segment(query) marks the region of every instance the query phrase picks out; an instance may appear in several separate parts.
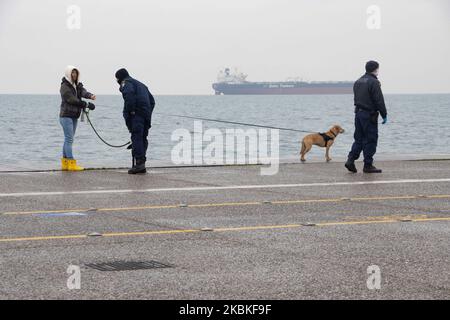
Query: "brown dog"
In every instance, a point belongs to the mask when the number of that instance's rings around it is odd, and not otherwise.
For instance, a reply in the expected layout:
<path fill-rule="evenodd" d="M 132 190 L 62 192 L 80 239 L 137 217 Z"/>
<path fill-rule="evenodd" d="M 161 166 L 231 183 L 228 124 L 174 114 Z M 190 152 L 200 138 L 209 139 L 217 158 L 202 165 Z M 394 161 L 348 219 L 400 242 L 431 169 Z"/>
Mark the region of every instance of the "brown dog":
<path fill-rule="evenodd" d="M 346 132 L 342 127 L 338 125 L 334 125 L 330 130 L 325 133 L 318 133 L 310 134 L 304 137 L 302 141 L 302 145 L 300 153 L 302 162 L 306 161 L 305 156 L 311 149 L 313 145 L 326 148 L 326 154 L 325 152 L 326 161 L 328 162 L 332 160 L 329 156 L 329 150 L 333 144 L 336 137 L 340 134 Z"/>

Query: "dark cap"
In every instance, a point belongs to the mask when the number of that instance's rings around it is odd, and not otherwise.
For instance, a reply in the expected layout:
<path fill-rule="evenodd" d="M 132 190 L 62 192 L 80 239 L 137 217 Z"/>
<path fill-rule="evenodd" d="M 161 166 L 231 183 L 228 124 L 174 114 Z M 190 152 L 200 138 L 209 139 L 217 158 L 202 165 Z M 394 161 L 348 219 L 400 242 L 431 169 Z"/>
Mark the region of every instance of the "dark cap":
<path fill-rule="evenodd" d="M 372 61 L 368 61 L 365 66 L 365 69 L 367 73 L 371 73 L 378 69 L 379 67 L 379 63 L 375 61 L 370 60 Z"/>
<path fill-rule="evenodd" d="M 129 77 L 129 73 L 128 72 L 125 68 L 123 68 L 119 70 L 115 73 L 115 76 L 119 83 L 123 81 L 125 78 Z"/>

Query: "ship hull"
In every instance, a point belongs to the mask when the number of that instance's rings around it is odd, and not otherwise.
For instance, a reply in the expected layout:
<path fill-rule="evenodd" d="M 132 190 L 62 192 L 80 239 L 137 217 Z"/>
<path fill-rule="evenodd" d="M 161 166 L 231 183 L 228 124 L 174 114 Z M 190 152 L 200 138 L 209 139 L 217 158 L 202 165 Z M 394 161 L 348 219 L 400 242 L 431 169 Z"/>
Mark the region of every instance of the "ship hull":
<path fill-rule="evenodd" d="M 349 82 L 344 82 L 340 83 L 277 83 L 278 84 L 270 83 L 251 83 L 241 84 L 219 83 L 214 83 L 213 88 L 217 96 L 223 94 L 226 95 L 302 95 L 315 94 L 319 95 L 328 94 L 349 94 L 353 93 L 353 83 Z"/>

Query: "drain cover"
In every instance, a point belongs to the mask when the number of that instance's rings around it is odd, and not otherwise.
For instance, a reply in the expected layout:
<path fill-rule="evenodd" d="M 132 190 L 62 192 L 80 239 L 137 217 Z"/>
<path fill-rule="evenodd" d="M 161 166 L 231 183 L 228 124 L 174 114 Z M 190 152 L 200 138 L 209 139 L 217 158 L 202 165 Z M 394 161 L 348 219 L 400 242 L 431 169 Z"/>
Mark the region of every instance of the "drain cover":
<path fill-rule="evenodd" d="M 97 270 L 102 271 L 125 271 L 136 270 L 151 269 L 166 268 L 170 268 L 174 266 L 165 264 L 155 261 L 142 261 L 138 262 L 134 261 L 114 261 L 114 262 L 86 264 L 86 267 Z"/>

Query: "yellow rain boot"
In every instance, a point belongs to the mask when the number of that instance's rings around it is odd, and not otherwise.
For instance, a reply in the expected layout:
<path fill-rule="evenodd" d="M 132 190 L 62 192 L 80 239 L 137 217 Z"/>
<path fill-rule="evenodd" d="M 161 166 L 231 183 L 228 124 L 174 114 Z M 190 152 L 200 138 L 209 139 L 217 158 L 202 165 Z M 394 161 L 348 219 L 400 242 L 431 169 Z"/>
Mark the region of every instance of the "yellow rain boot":
<path fill-rule="evenodd" d="M 82 167 L 77 165 L 77 163 L 75 159 L 68 159 L 68 171 L 82 171 L 85 169 Z"/>
<path fill-rule="evenodd" d="M 63 158 L 62 157 L 61 162 L 62 171 L 67 171 L 68 169 L 68 160 L 67 158 Z"/>

